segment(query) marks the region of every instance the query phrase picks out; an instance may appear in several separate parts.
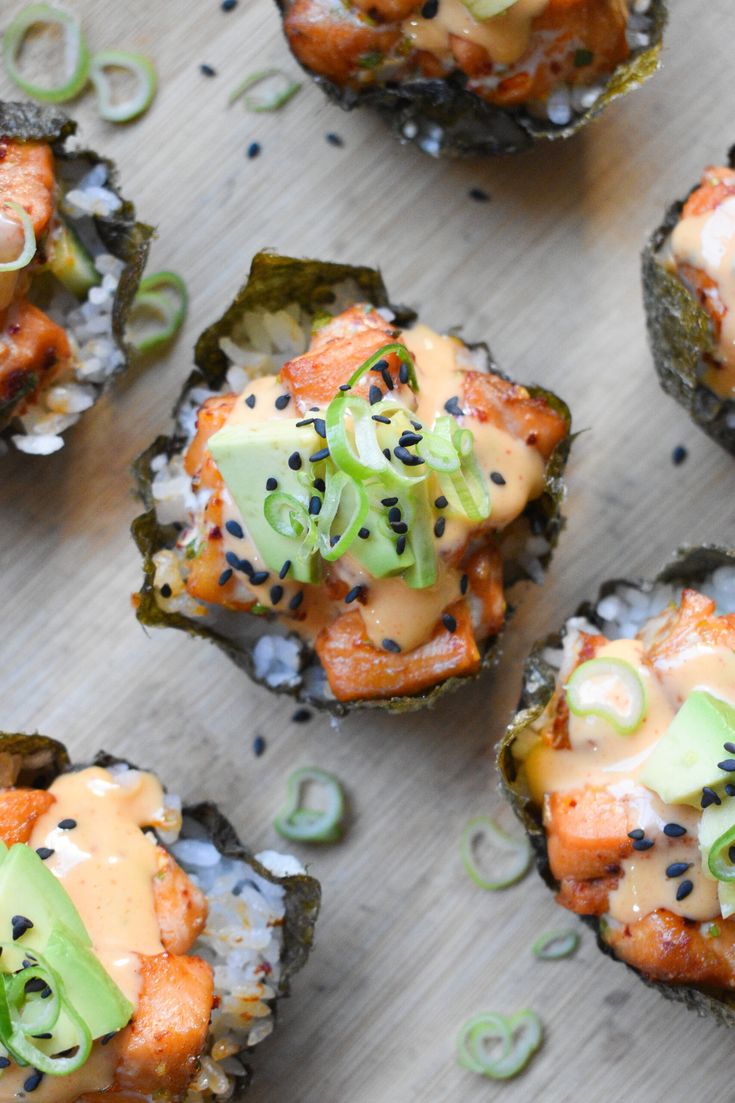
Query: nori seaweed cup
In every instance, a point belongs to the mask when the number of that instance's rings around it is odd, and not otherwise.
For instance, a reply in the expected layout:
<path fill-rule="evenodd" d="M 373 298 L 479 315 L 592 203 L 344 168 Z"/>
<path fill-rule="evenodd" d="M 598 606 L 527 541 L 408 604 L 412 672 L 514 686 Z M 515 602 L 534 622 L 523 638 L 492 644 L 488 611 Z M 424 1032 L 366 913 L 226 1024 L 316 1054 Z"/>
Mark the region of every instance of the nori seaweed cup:
<path fill-rule="evenodd" d="M 28 103 L 0 101 L 0 138 L 42 141 L 51 144 L 57 167 L 57 175 L 73 174 L 77 178 L 100 164 L 106 167 L 108 174 L 107 186 L 122 202 L 121 208 L 107 217 L 92 217 L 95 232 L 105 250 L 125 263 L 115 295 L 112 316 L 112 335 L 115 343 L 125 356 L 125 361 L 113 374 L 120 374 L 133 350 L 125 343 L 125 323 L 135 297 L 154 231 L 152 226 L 136 221 L 134 205 L 121 195 L 117 183 L 117 171 L 113 162 L 88 149 L 67 148 L 69 140 L 76 132 L 77 124 L 60 110 Z M 38 379 L 28 375 L 25 385 L 6 401 L 0 403 L 0 436 L 10 436 L 16 411 L 27 394 L 36 387 Z M 91 384 L 99 396 L 109 381 L 109 376 L 105 383 Z"/>
<path fill-rule="evenodd" d="M 266 868 L 240 841 L 232 825 L 212 801 L 183 806 L 183 826 L 180 838 L 187 838 L 187 828 L 195 838 L 207 838 L 224 857 L 245 861 L 261 877 L 284 890 L 285 898 L 281 971 L 276 999 L 267 1001 L 276 1014 L 278 999 L 289 996 L 291 979 L 305 964 L 313 945 L 315 924 L 320 910 L 321 889 L 318 881 L 306 873 L 279 877 Z M 64 744 L 40 734 L 0 733 L 0 786 L 5 787 L 14 785 L 45 789 L 62 773 L 84 768 L 88 763 L 72 765 Z M 100 751 L 91 764 L 104 767 L 122 763 L 134 769 L 139 768 L 127 761 Z M 241 1095 L 250 1081 L 251 1071 L 236 1080 L 235 1098 Z"/>
<path fill-rule="evenodd" d="M 534 848 L 538 871 L 549 888 L 556 893 L 560 887 L 550 870 L 541 810 L 532 802 L 520 779 L 514 754 L 514 744 L 543 712 L 552 697 L 556 683 L 556 672 L 543 657 L 546 650 L 560 648 L 564 634 L 563 630 L 536 642 L 524 665 L 523 686 L 517 711 L 498 747 L 497 760 L 502 790 L 525 829 Z M 659 584 L 671 584 L 694 588 L 721 566 L 735 566 L 735 551 L 712 545 L 679 549 L 671 561 L 651 581 L 616 579 L 603 584 L 594 602 L 585 601 L 574 614 L 585 618 L 602 629 L 603 625 L 595 610 L 600 601 L 623 585 L 632 587 L 646 594 Z M 735 1027 L 735 994 L 703 986 L 665 984 L 647 977 L 626 963 L 644 982 L 668 999 L 680 1002 L 701 1015 L 711 1015 L 721 1024 Z M 595 933 L 599 949 L 617 961 L 615 953 L 605 940 L 603 925 L 598 917 L 580 917 Z"/>
<path fill-rule="evenodd" d="M 596 102 L 563 126 L 533 116 L 524 107 L 504 108 L 488 103 L 466 89 L 464 81 L 454 74 L 445 80 L 425 79 L 386 83 L 357 90 L 338 85 L 306 66 L 301 66 L 335 103 L 347 111 L 363 105 L 373 109 L 384 119 L 403 143 L 413 143 L 437 156 L 459 158 L 522 152 L 540 142 L 567 138 L 575 134 L 601 113 L 609 103 L 637 88 L 658 70 L 667 15 L 666 0 L 652 0 L 650 14 L 652 18 L 651 41 L 645 48 L 633 50 L 630 57 L 616 68 Z M 290 0 L 276 0 L 281 15 L 284 19 Z"/>
<path fill-rule="evenodd" d="M 680 218 L 687 196 L 669 206 L 663 221 L 648 239 L 642 254 L 642 281 L 649 345 L 661 387 L 682 406 L 697 425 L 726 450 L 735 456 L 735 400 L 720 397 L 702 381 L 703 372 L 717 359 L 715 336 L 710 318 L 678 275 L 667 270 L 661 262 L 661 254 Z"/>
<path fill-rule="evenodd" d="M 174 545 L 177 533 L 169 526 L 161 525 L 157 519 L 151 489 L 153 474 L 152 464 L 159 455 L 171 456 L 182 448 L 183 440 L 175 436 L 159 436 L 133 465 L 139 494 L 147 510 L 133 521 L 132 533 L 143 558 L 144 582 L 135 600 L 137 617 L 145 627 L 173 627 L 214 642 L 254 681 L 275 692 L 288 693 L 301 701 L 341 716 L 357 708 L 371 707 L 396 712 L 412 711 L 434 703 L 439 697 L 467 682 L 467 678 L 451 678 L 418 695 L 345 703 L 314 693 L 303 678 L 297 686 L 273 687 L 256 675 L 252 651 L 258 639 L 268 631 L 266 618 L 234 613 L 240 627 L 237 638 L 220 627 L 199 623 L 196 618 L 162 610 L 156 599 L 154 555 L 160 550 Z M 220 347 L 220 339 L 233 333 L 245 313 L 258 310 L 275 311 L 295 303 L 314 315 L 335 299 L 334 287 L 350 280 L 361 299 L 379 307 L 392 306 L 398 325 L 407 325 L 416 315 L 406 307 L 391 305 L 381 275 L 374 269 L 308 260 L 300 260 L 263 252 L 255 256 L 248 279 L 222 317 L 199 337 L 195 352 L 196 370 L 189 376 L 174 413 L 178 412 L 193 387 L 208 386 L 215 390 L 223 384 L 230 363 Z M 544 492 L 523 511 L 531 532 L 546 538 L 550 549 L 539 559 L 544 568 L 548 566 L 562 526 L 561 507 L 565 492 L 563 474 L 572 441 L 570 412 L 565 403 L 549 391 L 534 386 L 527 388 L 532 395 L 545 398 L 566 420 L 567 433 L 546 464 Z M 493 636 L 483 645 L 482 668 L 490 668 L 499 658 L 499 636 Z M 531 577 L 521 565 L 510 560 L 505 565 L 505 583 L 507 587 Z M 486 344 L 470 346 L 484 350 L 488 368 L 501 375 Z M 247 623 L 248 639 L 244 643 L 242 624 Z M 313 654 L 306 660 L 321 669 Z"/>

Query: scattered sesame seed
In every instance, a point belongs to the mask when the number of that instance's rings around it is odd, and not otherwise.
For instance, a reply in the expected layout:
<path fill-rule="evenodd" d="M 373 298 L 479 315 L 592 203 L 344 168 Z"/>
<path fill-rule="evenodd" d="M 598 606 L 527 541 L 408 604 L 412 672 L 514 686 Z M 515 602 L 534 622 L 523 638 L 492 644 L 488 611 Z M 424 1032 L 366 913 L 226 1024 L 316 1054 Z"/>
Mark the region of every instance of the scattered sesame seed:
<path fill-rule="evenodd" d="M 339 390 L 343 392 L 345 392 L 351 389 L 351 384 L 349 383 L 344 383 L 339 386 Z"/>
<path fill-rule="evenodd" d="M 444 517 L 439 517 L 436 521 L 434 527 L 434 533 L 437 538 L 441 538 L 444 534 L 446 525 L 446 521 Z"/>
<path fill-rule="evenodd" d="M 228 520 L 225 525 L 226 531 L 235 537 L 241 539 L 245 536 L 241 525 L 235 520 Z"/>
<path fill-rule="evenodd" d="M 205 76 L 211 78 L 216 76 L 216 71 L 214 67 L 206 63 L 202 63 L 200 66 L 200 72 Z"/>
<path fill-rule="evenodd" d="M 306 708 L 299 708 L 291 715 L 291 721 L 295 723 L 305 723 L 311 720 L 312 716 L 312 712 Z"/>
<path fill-rule="evenodd" d="M 405 552 L 406 546 L 406 536 L 401 534 L 396 542 L 396 554 L 400 557 Z"/>
<path fill-rule="evenodd" d="M 687 833 L 687 829 L 680 825 L 672 822 L 666 824 L 663 829 L 664 834 L 669 837 L 680 837 Z"/>
<path fill-rule="evenodd" d="M 160 589 L 161 596 L 166 599 L 172 596 L 172 592 L 171 586 L 167 583 L 164 583 Z"/>
<path fill-rule="evenodd" d="M 402 433 L 398 443 L 403 446 L 408 446 L 408 447 L 416 445 L 422 441 L 423 437 L 419 434 L 407 430 Z"/>
<path fill-rule="evenodd" d="M 381 373 L 388 368 L 388 362 L 384 359 L 380 359 L 373 366 L 370 370 L 374 372 Z"/>
<path fill-rule="evenodd" d="M 679 466 L 685 462 L 688 456 L 688 451 L 684 445 L 678 445 L 673 449 L 671 457 L 674 466 Z"/>
<path fill-rule="evenodd" d="M 444 613 L 442 616 L 442 620 L 444 627 L 451 633 L 455 633 L 457 626 L 457 622 L 455 617 L 448 613 Z"/>
<path fill-rule="evenodd" d="M 394 532 L 399 535 L 405 535 L 408 531 L 408 527 L 407 523 L 401 520 L 401 521 L 390 522 L 390 525 L 393 531 Z"/>
<path fill-rule="evenodd" d="M 288 459 L 288 465 L 291 470 L 298 470 L 302 467 L 302 462 L 301 455 L 297 452 L 293 452 Z"/>
<path fill-rule="evenodd" d="M 225 554 L 225 560 L 232 569 L 240 569 L 241 559 L 235 552 L 228 550 Z"/>
<path fill-rule="evenodd" d="M 358 584 L 353 587 L 345 596 L 344 601 L 347 605 L 357 600 L 362 595 L 364 588 L 363 586 Z"/>
<path fill-rule="evenodd" d="M 224 586 L 229 581 L 233 574 L 233 569 L 229 567 L 222 571 L 218 579 L 218 586 Z"/>
<path fill-rule="evenodd" d="M 257 735 L 254 739 L 252 745 L 253 752 L 256 757 L 261 757 L 265 750 L 266 746 L 266 741 L 262 735 Z"/>
<path fill-rule="evenodd" d="M 717 793 L 709 786 L 704 786 L 702 790 L 701 807 L 704 809 L 713 804 L 721 805 L 721 799 Z"/>
<path fill-rule="evenodd" d="M 249 408 L 254 409 L 256 402 L 256 396 L 253 394 L 251 394 L 245 398 L 245 403 Z"/>
<path fill-rule="evenodd" d="M 277 489 L 278 485 L 277 479 L 273 477 L 269 477 L 266 481 L 266 490 L 273 491 Z"/>
<path fill-rule="evenodd" d="M 247 158 L 252 160 L 256 158 L 260 155 L 262 148 L 259 142 L 254 141 L 249 144 L 246 152 Z"/>
<path fill-rule="evenodd" d="M 728 854 L 729 860 L 731 864 L 735 864 L 735 845 L 731 845 L 728 849 Z"/>
<path fill-rule="evenodd" d="M 280 411 L 286 408 L 290 402 L 291 398 L 290 394 L 286 393 L 277 397 L 274 404 L 276 409 Z"/>
<path fill-rule="evenodd" d="M 401 653 L 401 646 L 394 640 L 390 638 L 384 638 L 382 641 L 382 646 L 384 650 L 395 653 Z"/>
<path fill-rule="evenodd" d="M 428 20 L 435 18 L 438 13 L 439 7 L 439 0 L 426 0 L 421 9 L 421 17 Z"/>
<path fill-rule="evenodd" d="M 233 10 L 238 5 L 238 0 L 221 0 L 221 9 L 225 12 L 229 12 Z"/>
<path fill-rule="evenodd" d="M 645 838 L 645 831 L 641 828 L 636 828 L 628 832 L 628 837 L 632 840 L 639 840 Z"/>
<path fill-rule="evenodd" d="M 370 535 L 370 530 L 364 526 L 358 530 L 358 537 L 362 539 L 367 539 Z"/>
<path fill-rule="evenodd" d="M 296 422 L 296 427 L 304 427 L 309 426 L 314 424 L 314 418 L 306 418 L 300 420 Z"/>
<path fill-rule="evenodd" d="M 114 1038 L 118 1031 L 113 1031 L 106 1034 L 99 1039 L 101 1045 L 106 1045 Z"/>
<path fill-rule="evenodd" d="M 666 876 L 670 878 L 676 878 L 681 876 L 691 867 L 692 863 L 690 862 L 673 862 L 666 869 Z"/>
<path fill-rule="evenodd" d="M 334 534 L 330 536 L 330 547 L 334 547 L 338 543 L 341 538 L 341 534 Z"/>
<path fill-rule="evenodd" d="M 41 860 L 46 860 L 54 854 L 54 849 L 46 847 L 40 847 L 35 850 Z"/>
<path fill-rule="evenodd" d="M 397 445 L 393 450 L 394 455 L 406 466 L 417 466 L 425 462 L 424 458 L 408 451 L 408 449 L 401 445 Z"/>
<path fill-rule="evenodd" d="M 43 1078 L 43 1073 L 35 1069 L 34 1069 L 32 1073 L 24 1080 L 23 1085 L 24 1090 L 30 1093 L 36 1090 L 40 1084 Z"/>
<path fill-rule="evenodd" d="M 448 505 L 448 500 L 444 495 L 440 495 L 435 499 L 434 504 L 437 509 L 445 509 Z"/>
<path fill-rule="evenodd" d="M 290 610 L 294 611 L 298 609 L 302 602 L 304 597 L 304 591 L 298 591 L 290 600 L 288 604 Z"/>
<path fill-rule="evenodd" d="M 45 989 L 46 983 L 42 977 L 35 977 L 24 984 L 24 992 L 27 993 L 41 992 Z"/>
<path fill-rule="evenodd" d="M 725 791 L 727 795 L 731 797 L 735 795 L 735 784 L 731 783 L 725 784 Z"/>
<path fill-rule="evenodd" d="M 387 507 L 391 507 L 397 505 L 398 501 L 398 497 L 392 496 L 381 499 L 381 504 Z"/>
<path fill-rule="evenodd" d="M 270 589 L 270 599 L 273 606 L 278 605 L 282 598 L 284 591 L 282 586 L 278 584 L 274 584 Z"/>
<path fill-rule="evenodd" d="M 718 763 L 718 768 L 726 772 L 735 772 L 735 761 L 734 757 L 729 759 L 726 759 Z"/>
<path fill-rule="evenodd" d="M 338 148 L 342 148 L 344 145 L 344 141 L 341 136 L 334 132 L 330 132 L 326 134 L 326 141 L 331 145 Z"/>
<path fill-rule="evenodd" d="M 64 830 L 70 830 L 76 828 L 77 824 L 77 820 L 70 818 L 66 818 L 61 821 L 57 825 L 59 829 Z"/>
<path fill-rule="evenodd" d="M 678 885 L 676 892 L 676 900 L 681 901 L 690 895 L 694 887 L 692 880 L 686 879 Z"/>
<path fill-rule="evenodd" d="M 9 1067 L 11 1063 L 9 1059 L 5 1057 L 0 1057 L 0 1069 L 3 1069 Z"/>
<path fill-rule="evenodd" d="M 506 485 L 506 480 L 500 472 L 494 471 L 490 473 L 490 478 L 492 482 L 496 485 L 501 486 Z"/>
<path fill-rule="evenodd" d="M 389 425 L 391 424 L 391 419 L 383 415 L 374 414 L 372 416 L 372 420 L 379 423 Z"/>
<path fill-rule="evenodd" d="M 250 580 L 253 585 L 258 586 L 263 584 L 269 579 L 269 572 L 265 570 L 254 572 L 250 575 Z"/>
<path fill-rule="evenodd" d="M 370 385 L 368 396 L 370 405 L 374 405 L 383 399 L 383 391 L 375 384 Z"/>
<path fill-rule="evenodd" d="M 388 516 L 388 521 L 391 523 L 400 522 L 402 515 L 401 511 L 399 507 L 394 505 L 389 509 Z"/>
<path fill-rule="evenodd" d="M 322 505 L 322 499 L 317 495 L 315 495 L 310 498 L 309 502 L 308 511 L 311 516 L 316 516 L 320 513 Z"/>
<path fill-rule="evenodd" d="M 324 418 L 314 418 L 314 428 L 317 434 L 322 438 L 326 438 L 326 424 Z"/>
<path fill-rule="evenodd" d="M 654 841 L 650 839 L 645 838 L 633 841 L 633 848 L 637 851 L 645 851 L 653 847 Z"/>
<path fill-rule="evenodd" d="M 404 385 L 408 383 L 409 379 L 409 370 L 408 366 L 405 362 L 401 362 L 399 369 L 399 382 Z"/>
<path fill-rule="evenodd" d="M 321 478 L 316 478 L 318 479 L 313 480 L 313 488 L 320 492 L 324 493 L 326 489 L 325 481 Z"/>
<path fill-rule="evenodd" d="M 735 755 L 735 743 L 729 742 L 724 742 L 724 749 L 730 753 Z"/>
<path fill-rule="evenodd" d="M 313 454 L 309 458 L 309 462 L 314 463 L 318 463 L 330 457 L 330 451 L 328 447 L 324 447 Z"/>
<path fill-rule="evenodd" d="M 458 396 L 453 396 L 445 402 L 444 409 L 449 413 L 456 417 L 461 416 L 463 412 L 459 404 Z"/>
<path fill-rule="evenodd" d="M 491 199 L 488 193 L 479 187 L 474 186 L 469 191 L 469 196 L 474 200 L 480 202 L 487 202 Z"/>
<path fill-rule="evenodd" d="M 16 941 L 24 935 L 28 930 L 32 929 L 34 925 L 32 921 L 26 917 L 20 915 L 16 915 L 11 918 L 12 934 L 13 941 Z"/>
<path fill-rule="evenodd" d="M 467 574 L 463 574 L 460 580 L 460 591 L 462 595 L 466 594 L 468 588 L 469 580 Z"/>
<path fill-rule="evenodd" d="M 282 580 L 286 577 L 292 565 L 291 560 L 285 560 L 278 573 L 278 577 Z"/>

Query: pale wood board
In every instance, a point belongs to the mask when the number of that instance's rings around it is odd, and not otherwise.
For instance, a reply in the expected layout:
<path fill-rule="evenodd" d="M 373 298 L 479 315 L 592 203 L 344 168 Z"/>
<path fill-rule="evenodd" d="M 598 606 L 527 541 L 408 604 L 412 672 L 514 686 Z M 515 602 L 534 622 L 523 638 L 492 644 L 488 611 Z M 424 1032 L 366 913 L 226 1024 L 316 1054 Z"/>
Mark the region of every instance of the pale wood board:
<path fill-rule="evenodd" d="M 117 129 L 96 119 L 91 97 L 74 106 L 84 141 L 115 158 L 141 216 L 159 226 L 150 269 L 173 268 L 186 275 L 192 298 L 188 322 L 174 350 L 147 373 L 134 372 L 69 434 L 64 451 L 46 460 L 12 454 L 0 467 L 2 639 L 0 728 L 53 734 L 83 758 L 102 746 L 150 765 L 186 797 L 215 797 L 255 849 L 281 845 L 271 825 L 291 769 L 311 763 L 337 772 L 349 791 L 354 816 L 344 845 L 298 852 L 324 884 L 316 950 L 283 1007 L 275 1036 L 257 1049 L 251 1103 L 355 1103 L 502 1099 L 551 1103 L 577 1099 L 682 1102 L 695 1095 L 713 1103 L 732 1099 L 732 1036 L 650 992 L 629 972 L 599 955 L 586 931 L 576 959 L 542 966 L 529 949 L 541 930 L 576 923 L 556 907 L 535 873 L 508 893 L 484 894 L 465 876 L 457 852 L 461 828 L 473 813 L 507 814 L 496 791 L 492 750 L 518 694 L 521 660 L 535 637 L 550 630 L 606 577 L 652 573 L 681 542 L 732 540 L 733 460 L 691 425 L 682 411 L 659 391 L 646 346 L 639 288 L 639 248 L 669 199 L 685 192 L 706 162 L 721 159 L 734 139 L 732 0 L 674 0 L 662 72 L 578 138 L 518 158 L 478 163 L 439 163 L 398 144 L 369 113 L 343 114 L 309 84 L 280 115 L 256 116 L 226 106 L 227 94 L 244 74 L 273 63 L 294 71 L 270 0 L 244 0 L 228 15 L 213 0 L 77 1 L 93 46 L 138 49 L 155 57 L 162 84 L 152 111 L 136 125 Z M 529 592 L 508 633 L 501 669 L 427 713 L 401 718 L 359 714 L 336 726 L 319 716 L 303 727 L 290 723 L 293 705 L 254 687 L 214 648 L 172 632 L 142 632 L 128 599 L 139 583 L 139 562 L 127 528 L 136 511 L 128 471 L 132 459 L 163 428 L 190 363 L 194 338 L 229 302 L 257 249 L 265 245 L 287 253 L 379 265 L 394 298 L 421 307 L 423 318 L 439 329 L 462 322 L 470 339 L 488 338 L 502 366 L 520 380 L 541 382 L 568 398 L 580 430 L 569 471 L 568 524 L 544 589 Z M 460 1022 L 479 1009 L 512 1010 L 535 1007 L 546 1022 L 546 1046 L 518 1082 L 495 1086 L 455 1066 L 454 1037 Z M 681 442 L 690 450 L 686 464 L 674 469 L 669 454 Z M 480 205 L 467 196 L 471 186 L 486 188 L 492 202 Z M 266 737 L 267 752 L 258 760 L 250 749 L 256 732 Z M 264 152 L 249 162 L 245 147 L 257 138 Z M 344 137 L 343 150 L 326 144 L 328 130 Z M 216 79 L 200 76 L 201 61 L 216 66 Z M 4 0 L 2 22 L 18 8 Z"/>

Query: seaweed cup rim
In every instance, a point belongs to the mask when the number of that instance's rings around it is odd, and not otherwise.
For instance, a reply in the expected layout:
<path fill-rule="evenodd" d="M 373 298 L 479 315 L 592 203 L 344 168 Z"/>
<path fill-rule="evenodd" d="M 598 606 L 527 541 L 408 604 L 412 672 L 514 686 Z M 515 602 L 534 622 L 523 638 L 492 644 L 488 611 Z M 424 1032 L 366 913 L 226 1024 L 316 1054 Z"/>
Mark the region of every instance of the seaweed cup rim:
<path fill-rule="evenodd" d="M 415 144 L 422 148 L 423 128 L 442 128 L 437 156 L 458 158 L 516 153 L 530 150 L 538 141 L 551 141 L 571 137 L 603 112 L 607 105 L 639 87 L 659 69 L 664 31 L 668 17 L 667 0 L 651 0 L 650 10 L 653 20 L 650 45 L 635 51 L 613 71 L 596 102 L 563 126 L 533 118 L 524 108 L 504 108 L 488 103 L 464 87 L 462 82 L 452 75 L 445 79 L 419 79 L 358 90 L 341 86 L 321 75 L 296 58 L 297 63 L 328 97 L 345 111 L 364 105 L 376 110 L 404 144 Z M 283 24 L 290 0 L 275 0 Z M 404 131 L 413 125 L 417 128 L 415 135 Z"/>
<path fill-rule="evenodd" d="M 219 338 L 228 333 L 245 311 L 257 308 L 273 310 L 295 302 L 314 313 L 339 284 L 351 278 L 374 306 L 389 307 L 388 295 L 379 272 L 370 268 L 285 257 L 267 251 L 255 255 L 248 278 L 222 317 L 202 333 L 195 347 L 196 370 L 188 377 L 174 411 L 175 416 L 192 387 L 206 385 L 216 388 L 223 384 L 229 362 L 219 345 Z M 243 647 L 212 627 L 198 624 L 181 613 L 167 613 L 158 606 L 153 584 L 155 573 L 153 556 L 171 540 L 170 529 L 158 523 L 151 492 L 153 474 L 151 464 L 156 456 L 173 454 L 181 445 L 181 437 L 160 435 L 136 460 L 133 469 L 139 495 L 147 511 L 134 519 L 130 530 L 143 558 L 144 582 L 135 598 L 137 619 L 146 627 L 174 627 L 216 643 L 255 683 L 274 693 L 286 693 L 304 703 L 341 717 L 358 708 L 379 708 L 394 712 L 412 711 L 434 703 L 442 695 L 470 681 L 468 677 L 451 677 L 418 695 L 342 702 L 332 698 L 314 696 L 303 684 L 275 686 L 256 676 L 251 653 L 256 640 Z M 562 476 L 572 442 L 570 410 L 560 398 L 541 387 L 527 386 L 530 395 L 544 398 L 566 419 L 567 433 L 550 457 L 545 469 L 545 483 L 542 495 L 527 505 L 524 513 L 549 542 L 549 550 L 539 558 L 544 569 L 548 566 L 563 523 L 561 504 L 566 490 Z M 479 673 L 497 663 L 502 631 L 484 642 Z M 530 577 L 518 564 L 508 564 L 516 569 L 505 580 L 506 588 Z M 406 307 L 392 306 L 399 324 L 407 324 L 417 316 Z M 473 344 L 486 353 L 488 369 L 507 379 L 496 365 L 486 344 Z"/>
<path fill-rule="evenodd" d="M 526 831 L 534 850 L 538 872 L 550 890 L 557 892 L 560 885 L 551 872 L 548 860 L 547 847 L 540 811 L 516 784 L 517 776 L 513 750 L 514 742 L 544 711 L 554 691 L 557 672 L 542 658 L 545 650 L 560 648 L 567 621 L 562 628 L 535 643 L 524 664 L 522 688 L 518 707 L 498 746 L 496 758 L 501 790 Z M 573 616 L 583 617 L 602 629 L 602 622 L 595 610 L 599 602 L 623 585 L 634 587 L 642 592 L 649 592 L 659 584 L 676 583 L 685 586 L 695 585 L 722 566 L 735 566 L 735 550 L 710 544 L 681 547 L 652 579 L 611 579 L 602 584 L 594 601 L 585 600 Z M 595 934 L 598 947 L 602 952 L 637 975 L 639 979 L 668 999 L 682 1003 L 702 1016 L 712 1015 L 720 1025 L 735 1026 L 735 994 L 706 986 L 665 983 L 649 977 L 618 957 L 604 938 L 604 925 L 598 916 L 578 916 Z"/>

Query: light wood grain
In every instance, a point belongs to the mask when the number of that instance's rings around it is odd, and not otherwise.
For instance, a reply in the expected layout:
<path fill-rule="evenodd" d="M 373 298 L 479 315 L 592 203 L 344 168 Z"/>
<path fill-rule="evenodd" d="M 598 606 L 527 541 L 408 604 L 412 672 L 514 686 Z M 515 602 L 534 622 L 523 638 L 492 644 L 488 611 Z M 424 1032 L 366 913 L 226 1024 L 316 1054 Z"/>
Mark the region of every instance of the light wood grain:
<path fill-rule="evenodd" d="M 88 98 L 75 105 L 83 139 L 118 160 L 125 189 L 159 231 L 151 268 L 172 267 L 185 274 L 193 296 L 190 317 L 175 350 L 150 372 L 132 374 L 70 433 L 64 451 L 46 460 L 14 455 L 0 463 L 2 642 L 0 728 L 42 731 L 66 741 L 78 757 L 105 746 L 152 766 L 186 796 L 216 797 L 254 848 L 279 845 L 271 825 L 289 770 L 306 763 L 326 766 L 343 778 L 352 800 L 353 821 L 343 846 L 300 853 L 324 885 L 316 951 L 283 1010 L 276 1035 L 257 1049 L 251 1103 L 361 1103 L 506 1099 L 524 1103 L 574 1100 L 683 1103 L 694 1096 L 715 1103 L 732 1099 L 732 1036 L 655 995 L 624 969 L 599 956 L 587 933 L 575 960 L 539 965 L 529 953 L 532 939 L 547 927 L 571 924 L 535 876 L 504 894 L 483 894 L 464 874 L 456 849 L 461 828 L 471 814 L 502 811 L 494 774 L 493 747 L 518 693 L 522 657 L 535 637 L 553 627 L 607 576 L 651 573 L 680 542 L 733 539 L 733 460 L 700 434 L 658 389 L 645 343 L 637 262 L 642 239 L 669 199 L 684 192 L 707 161 L 720 159 L 734 139 L 732 0 L 674 0 L 662 73 L 578 138 L 513 160 L 442 165 L 397 144 L 370 114 L 344 115 L 309 84 L 281 115 L 256 117 L 226 106 L 227 93 L 243 74 L 272 63 L 292 68 L 270 0 L 245 0 L 229 15 L 213 0 L 87 0 L 69 4 L 83 15 L 93 46 L 134 48 L 156 57 L 162 88 L 150 114 L 128 129 L 100 123 Z M 127 465 L 162 427 L 189 366 L 194 338 L 229 302 L 257 249 L 268 244 L 288 253 L 380 265 L 393 297 L 417 306 L 437 329 L 462 322 L 468 338 L 488 337 L 501 364 L 517 378 L 550 386 L 571 401 L 579 437 L 570 468 L 569 521 L 545 588 L 529 593 L 508 634 L 501 670 L 424 715 L 290 723 L 292 706 L 253 687 L 213 648 L 171 632 L 145 634 L 133 618 L 128 596 L 139 584 L 139 562 L 126 529 L 135 512 Z M 454 1065 L 455 1028 L 478 1009 L 513 1010 L 533 1005 L 547 1024 L 546 1046 L 522 1080 L 493 1086 Z M 690 450 L 685 466 L 673 469 L 669 453 L 680 442 Z M 470 186 L 485 187 L 493 201 L 482 206 L 467 197 Z M 267 739 L 267 753 L 256 761 L 250 747 L 256 732 Z M 324 142 L 330 129 L 344 136 L 344 150 Z M 248 162 L 244 149 L 257 138 L 262 157 Z M 198 74 L 201 61 L 217 67 L 215 80 Z"/>

